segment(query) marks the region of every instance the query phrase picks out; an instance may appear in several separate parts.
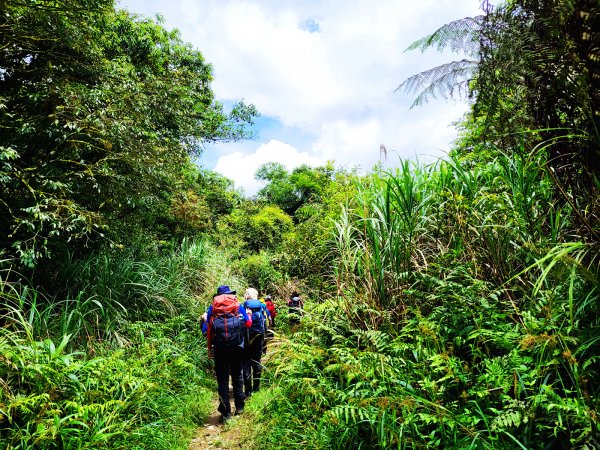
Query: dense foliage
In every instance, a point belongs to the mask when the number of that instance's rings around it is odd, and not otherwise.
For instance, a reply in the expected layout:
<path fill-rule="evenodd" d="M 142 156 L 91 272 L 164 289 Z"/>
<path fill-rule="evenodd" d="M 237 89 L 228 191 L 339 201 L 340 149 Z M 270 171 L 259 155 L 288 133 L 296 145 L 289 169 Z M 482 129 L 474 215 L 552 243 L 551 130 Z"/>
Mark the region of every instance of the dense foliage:
<path fill-rule="evenodd" d="M 293 216 L 302 206 L 308 203 L 320 203 L 335 173 L 334 167 L 330 164 L 321 167 L 313 168 L 303 165 L 296 168 L 289 173 L 281 163 L 268 163 L 259 168 L 256 174 L 256 179 L 269 182 L 258 192 L 258 197 L 279 206 L 287 213 Z"/>
<path fill-rule="evenodd" d="M 208 414 L 213 383 L 198 327 L 197 318 L 207 284 L 232 281 L 222 262 L 214 263 L 215 252 L 186 238 L 214 231 L 221 216 L 232 212 L 242 199 L 230 181 L 193 163 L 207 141 L 238 139 L 248 136 L 255 109 L 240 102 L 227 115 L 211 92 L 212 70 L 199 51 L 181 41 L 178 32 L 165 30 L 160 23 L 117 10 L 113 0 L 46 1 L 42 0 L 12 1 L 0 1 L 0 420 L 1 448 L 163 448 L 186 448 L 193 430 Z"/>
<path fill-rule="evenodd" d="M 254 108 L 238 104 L 228 118 L 211 92 L 212 70 L 199 51 L 182 42 L 176 31 L 170 32 L 152 20 L 136 18 L 126 11 L 114 11 L 114 0 L 62 2 L 38 1 L 10 1 L 3 2 L 0 36 L 2 47 L 0 54 L 0 178 L 0 230 L 0 255 L 19 258 L 24 265 L 34 267 L 43 257 L 61 254 L 75 243 L 79 250 L 101 238 L 108 238 L 117 245 L 127 244 L 144 245 L 141 235 L 161 233 L 153 227 L 164 216 L 189 157 L 200 153 L 202 142 L 240 138 L 246 135 L 244 124 L 253 120 Z"/>
<path fill-rule="evenodd" d="M 0 347 L 2 358 L 0 365 L 0 440 L 3 448 L 36 449 L 79 448 L 165 449 L 186 448 L 193 430 L 208 415 L 213 382 L 208 373 L 208 361 L 197 349 L 203 345 L 197 322 L 197 300 L 191 295 L 202 290 L 199 279 L 210 279 L 210 253 L 202 244 L 185 244 L 170 256 L 139 264 L 127 257 L 117 258 L 97 257 L 67 265 L 73 276 L 73 295 L 65 298 L 43 298 L 41 293 L 26 286 L 18 286 L 7 281 L 8 272 L 2 272 L 0 297 L 3 307 Z M 143 317 L 127 316 L 122 303 L 146 305 Z"/>
<path fill-rule="evenodd" d="M 357 203 L 344 209 L 336 222 L 334 257 L 337 296 L 313 309 L 302 329 L 281 345 L 274 360 L 271 392 L 261 400 L 261 417 L 266 418 L 256 437 L 274 448 L 595 448 L 599 446 L 598 391 L 600 305 L 598 143 L 598 72 L 597 35 L 592 32 L 600 17 L 595 2 L 509 2 L 486 10 L 484 16 L 452 22 L 414 45 L 414 49 L 436 45 L 465 51 L 471 58 L 436 68 L 409 79 L 404 87 L 428 86 L 418 101 L 433 93 L 456 93 L 465 74 L 467 93 L 474 98 L 473 109 L 462 125 L 463 134 L 449 160 L 427 167 L 404 162 L 398 170 L 374 174 L 357 183 Z"/>
<path fill-rule="evenodd" d="M 196 165 L 204 141 L 245 138 L 256 110 L 240 102 L 228 116 L 211 93 L 212 70 L 199 53 L 156 22 L 116 10 L 112 0 L 0 1 L 0 311 L 0 444 L 6 449 L 110 448 L 186 449 L 193 430 L 209 415 L 214 384 L 197 319 L 208 305 L 216 286 L 226 284 L 241 292 L 250 285 L 273 295 L 279 307 L 275 341 L 270 343 L 262 390 L 254 394 L 237 426 L 248 448 L 380 449 L 397 448 L 599 448 L 600 306 L 598 139 L 598 7 L 593 1 L 510 1 L 492 8 L 486 2 L 483 16 L 452 22 L 412 47 L 448 46 L 465 52 L 468 58 L 409 78 L 408 88 L 430 83 L 424 94 L 454 91 L 459 76 L 474 103 L 449 158 L 429 166 L 405 161 L 391 171 L 376 169 L 363 176 L 326 165 L 288 170 L 279 163 L 265 164 L 255 175 L 264 185 L 255 198 L 244 198 L 230 180 Z M 307 307 L 300 324 L 288 324 L 284 298 L 299 289 Z"/>
<path fill-rule="evenodd" d="M 464 58 L 410 77 L 400 87 L 412 90 L 423 88 L 415 103 L 420 103 L 433 95 L 464 95 L 473 98 L 473 106 L 462 151 L 480 159 L 489 155 L 489 145 L 495 145 L 507 152 L 528 154 L 543 150 L 547 156 L 544 165 L 548 166 L 555 183 L 555 197 L 574 206 L 579 233 L 597 242 L 599 237 L 592 224 L 598 220 L 598 198 L 600 167 L 600 37 L 596 31 L 600 26 L 600 7 L 596 0 L 564 1 L 517 0 L 504 2 L 494 7 L 487 1 L 483 2 L 484 14 L 478 17 L 461 19 L 445 25 L 430 35 L 416 42 L 408 48 L 425 50 L 430 47 L 448 48 L 464 54 Z"/>
<path fill-rule="evenodd" d="M 312 310 L 313 317 L 304 321 L 305 328 L 280 348 L 271 399 L 263 407 L 270 419 L 264 427 L 279 431 L 270 435 L 271 448 L 596 448 L 599 430 L 597 385 L 592 381 L 598 378 L 600 277 L 594 245 L 573 240 L 573 211 L 552 200 L 549 177 L 537 161 L 525 161 L 500 155 L 491 166 L 470 169 L 456 160 L 425 168 L 407 164 L 396 172 L 380 174 L 367 184 L 359 184 L 359 207 L 348 209 L 338 224 L 336 275 L 340 296 Z"/>

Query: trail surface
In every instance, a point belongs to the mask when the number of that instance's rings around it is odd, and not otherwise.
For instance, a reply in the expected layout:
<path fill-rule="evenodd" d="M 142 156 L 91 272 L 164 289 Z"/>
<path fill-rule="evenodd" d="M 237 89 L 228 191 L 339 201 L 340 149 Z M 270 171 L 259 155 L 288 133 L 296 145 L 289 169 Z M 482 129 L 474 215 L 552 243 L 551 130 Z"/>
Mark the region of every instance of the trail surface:
<path fill-rule="evenodd" d="M 189 446 L 189 450 L 225 450 L 244 449 L 242 438 L 240 431 L 243 416 L 233 418 L 225 424 L 219 424 L 220 413 L 217 412 L 218 398 L 216 395 L 213 401 L 213 412 L 206 421 L 204 425 L 196 430 L 196 433 Z"/>
<path fill-rule="evenodd" d="M 246 450 L 252 447 L 250 442 L 247 441 L 248 433 L 244 433 L 252 424 L 253 416 L 253 412 L 246 409 L 244 415 L 232 417 L 226 424 L 219 423 L 220 414 L 217 410 L 218 404 L 218 396 L 215 391 L 212 403 L 212 412 L 204 424 L 196 430 L 195 436 L 190 443 L 189 450 Z M 269 340 L 267 353 L 263 358 L 263 363 L 266 368 L 281 343 L 281 338 Z M 233 394 L 230 390 L 230 398 L 233 399 Z M 246 401 L 253 402 L 252 398 Z"/>

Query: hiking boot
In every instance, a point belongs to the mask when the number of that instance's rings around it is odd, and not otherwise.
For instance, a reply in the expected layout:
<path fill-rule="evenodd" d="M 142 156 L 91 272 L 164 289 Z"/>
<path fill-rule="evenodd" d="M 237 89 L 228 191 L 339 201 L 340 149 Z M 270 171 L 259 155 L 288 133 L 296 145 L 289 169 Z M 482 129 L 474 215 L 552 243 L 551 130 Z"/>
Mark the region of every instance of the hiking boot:
<path fill-rule="evenodd" d="M 243 414 L 244 408 L 239 408 L 241 409 L 236 409 L 234 415 L 238 416 Z"/>
<path fill-rule="evenodd" d="M 222 414 L 219 419 L 219 423 L 223 424 L 227 422 L 227 421 L 231 419 L 231 415 L 229 414 Z M 236 413 L 237 415 L 237 410 Z"/>

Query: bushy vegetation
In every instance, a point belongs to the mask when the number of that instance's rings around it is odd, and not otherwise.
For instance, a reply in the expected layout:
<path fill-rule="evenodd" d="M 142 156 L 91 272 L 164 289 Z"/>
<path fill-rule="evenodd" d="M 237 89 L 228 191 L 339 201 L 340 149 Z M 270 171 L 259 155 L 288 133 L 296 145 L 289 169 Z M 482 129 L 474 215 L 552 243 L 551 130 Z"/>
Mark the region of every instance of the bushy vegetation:
<path fill-rule="evenodd" d="M 359 206 L 346 211 L 338 223 L 338 263 L 335 274 L 341 296 L 315 308 L 302 329 L 281 346 L 273 372 L 273 398 L 265 404 L 268 430 L 279 430 L 268 443 L 274 448 L 570 448 L 595 448 L 598 437 L 598 390 L 592 381 L 598 377 L 600 283 L 596 245 L 580 242 L 572 233 L 569 208 L 553 202 L 548 177 L 537 162 L 501 155 L 490 165 L 471 167 L 456 160 L 428 167 L 405 165 L 396 172 L 380 174 L 359 185 Z"/>
<path fill-rule="evenodd" d="M 248 127 L 256 113 L 254 106 L 238 103 L 227 115 L 211 91 L 212 69 L 203 56 L 157 20 L 142 18 L 117 8 L 114 0 L 32 1 L 2 1 L 0 72 L 0 407 L 0 446 L 7 449 L 95 448 L 186 449 L 193 430 L 209 413 L 213 382 L 197 319 L 208 298 L 207 283 L 232 281 L 221 262 L 216 275 L 214 265 L 220 256 L 199 236 L 213 233 L 221 216 L 229 214 L 242 201 L 232 182 L 193 163 L 205 142 L 241 139 L 252 134 Z"/>
<path fill-rule="evenodd" d="M 0 35 L 6 44 L 0 56 L 0 230 L 0 360 L 0 444 L 6 449 L 110 448 L 145 449 L 185 449 L 194 428 L 208 416 L 215 388 L 197 319 L 208 305 L 217 285 L 226 284 L 240 292 L 250 285 L 273 295 L 279 307 L 275 340 L 271 342 L 263 387 L 247 406 L 254 426 L 242 429 L 250 448 L 379 449 L 400 448 L 599 448 L 598 387 L 600 364 L 600 309 L 598 127 L 597 33 L 590 33 L 600 16 L 594 2 L 511 1 L 493 8 L 485 2 L 484 16 L 450 23 L 411 47 L 450 46 L 472 57 L 416 75 L 404 85 L 413 88 L 431 83 L 419 98 L 464 87 L 475 103 L 460 127 L 462 133 L 449 157 L 431 166 L 403 160 L 394 171 L 373 170 L 365 175 L 326 166 L 288 171 L 279 163 L 265 164 L 255 176 L 266 184 L 255 198 L 244 198 L 229 179 L 195 165 L 203 142 L 247 137 L 256 110 L 241 102 L 227 115 L 211 93 L 212 70 L 199 53 L 156 22 L 116 10 L 112 0 L 5 1 Z M 289 322 L 284 302 L 293 290 L 299 290 L 307 307 L 300 324 Z"/>
<path fill-rule="evenodd" d="M 446 47 L 463 51 L 471 60 L 465 59 L 418 74 L 402 85 L 409 88 L 425 87 L 417 103 L 429 95 L 464 92 L 474 97 L 474 106 L 462 126 L 463 134 L 448 160 L 427 166 L 405 161 L 393 172 L 376 171 L 356 183 L 355 203 L 349 203 L 336 219 L 332 280 L 337 288 L 333 297 L 313 307 L 302 323 L 302 328 L 280 343 L 269 373 L 273 384 L 269 395 L 263 396 L 257 436 L 271 448 L 490 448 L 597 448 L 600 444 L 597 385 L 600 349 L 598 308 L 600 300 L 598 170 L 590 155 L 597 153 L 597 106 L 598 80 L 585 68 L 598 65 L 597 51 L 580 51 L 598 40 L 583 31 L 598 23 L 599 11 L 592 3 L 515 1 L 494 7 L 485 2 L 485 15 L 453 22 L 414 44 L 411 48 Z M 552 72 L 552 87 L 545 82 Z"/>
<path fill-rule="evenodd" d="M 191 205 L 195 216 L 201 215 L 201 204 L 211 204 L 207 196 L 202 199 L 184 195 L 193 176 L 189 157 L 199 156 L 203 142 L 243 138 L 249 134 L 247 126 L 256 114 L 254 107 L 239 103 L 227 116 L 211 91 L 212 69 L 200 52 L 182 41 L 177 31 L 168 31 L 154 20 L 136 17 L 128 12 L 115 9 L 115 0 L 88 0 L 64 1 L 28 0 L 24 2 L 8 0 L 2 3 L 0 95 L 0 209 L 0 256 L 19 259 L 24 266 L 35 267 L 49 257 L 61 258 L 73 245 L 81 252 L 101 246 L 107 237 L 116 245 L 127 245 L 142 249 L 149 238 L 162 239 L 174 232 Z M 187 219 L 188 229 L 195 221 Z M 211 182 L 205 177 L 198 181 Z"/>
<path fill-rule="evenodd" d="M 3 309 L 0 341 L 2 358 L 0 377 L 3 381 L 0 393 L 0 440 L 5 448 L 158 448 L 186 448 L 192 432 L 209 412 L 213 383 L 207 359 L 200 350 L 205 345 L 198 328 L 197 318 L 199 286 L 209 259 L 202 244 L 185 243 L 171 255 L 141 264 L 124 257 L 96 257 L 84 263 L 73 263 L 67 268 L 74 276 L 72 290 L 65 299 L 47 298 L 23 284 L 17 285 L 4 279 L 0 280 Z"/>

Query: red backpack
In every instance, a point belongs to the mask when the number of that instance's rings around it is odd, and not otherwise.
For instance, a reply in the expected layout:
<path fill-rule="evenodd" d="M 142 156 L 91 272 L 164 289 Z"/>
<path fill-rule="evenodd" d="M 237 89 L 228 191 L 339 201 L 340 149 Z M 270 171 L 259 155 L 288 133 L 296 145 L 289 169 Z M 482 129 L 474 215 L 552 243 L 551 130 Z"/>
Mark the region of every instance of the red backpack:
<path fill-rule="evenodd" d="M 215 347 L 229 349 L 243 346 L 244 335 L 243 328 L 243 320 L 240 316 L 239 312 L 240 304 L 234 294 L 223 294 L 213 298 L 211 317 L 210 321 L 212 329 L 212 342 Z"/>
<path fill-rule="evenodd" d="M 266 306 L 269 312 L 271 317 L 273 318 L 277 315 L 275 306 L 272 300 L 268 299 L 270 300 L 266 300 Z"/>

